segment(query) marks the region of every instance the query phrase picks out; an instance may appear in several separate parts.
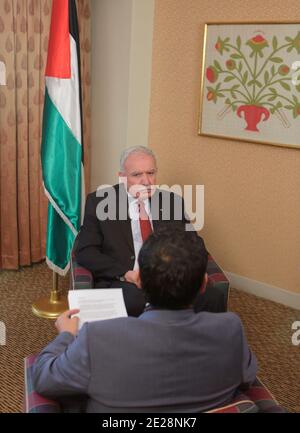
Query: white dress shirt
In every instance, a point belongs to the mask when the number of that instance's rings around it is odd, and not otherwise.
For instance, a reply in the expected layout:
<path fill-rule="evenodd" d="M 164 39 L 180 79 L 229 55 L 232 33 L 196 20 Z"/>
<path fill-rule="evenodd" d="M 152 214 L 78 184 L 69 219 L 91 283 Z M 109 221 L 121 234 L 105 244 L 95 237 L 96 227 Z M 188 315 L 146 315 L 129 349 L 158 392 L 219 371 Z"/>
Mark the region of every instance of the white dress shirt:
<path fill-rule="evenodd" d="M 138 260 L 137 262 L 139 252 L 142 246 L 143 242 L 141 234 L 139 216 L 139 210 L 138 199 L 134 198 L 129 193 L 128 196 L 129 216 L 131 220 L 131 225 L 133 240 L 135 255 L 135 262 L 133 270 L 138 270 Z M 153 231 L 153 226 L 150 208 L 150 202 L 147 198 L 144 202 L 145 210 L 149 218 L 150 223 Z"/>

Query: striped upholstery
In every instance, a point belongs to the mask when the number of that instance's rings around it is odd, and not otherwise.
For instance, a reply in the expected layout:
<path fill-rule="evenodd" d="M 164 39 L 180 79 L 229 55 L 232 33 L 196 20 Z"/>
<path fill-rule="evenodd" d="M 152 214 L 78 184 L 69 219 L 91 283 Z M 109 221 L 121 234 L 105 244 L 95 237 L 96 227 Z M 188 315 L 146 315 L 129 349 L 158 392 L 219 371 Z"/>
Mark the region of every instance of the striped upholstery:
<path fill-rule="evenodd" d="M 229 295 L 230 289 L 229 285 L 229 281 L 225 275 L 222 270 L 217 264 L 211 255 L 209 253 L 208 260 L 207 270 L 208 278 L 208 286 L 211 285 L 215 287 L 222 293 L 223 293 L 224 299 L 224 305 L 228 306 Z"/>
<path fill-rule="evenodd" d="M 287 411 L 281 406 L 280 406 L 271 393 L 258 377 L 252 385 L 248 390 L 245 390 L 236 397 L 231 404 L 222 407 L 217 409 L 208 411 L 208 413 L 275 413 L 283 413 Z"/>
<path fill-rule="evenodd" d="M 278 405 L 278 404 L 270 392 L 259 379 L 258 378 L 250 389 L 240 394 L 229 404 L 206 412 L 209 413 L 244 413 L 267 412 L 286 412 L 284 408 Z M 62 411 L 60 405 L 56 402 L 42 397 L 33 389 L 32 376 L 32 366 L 36 357 L 34 354 L 25 358 L 24 362 L 25 366 L 25 390 L 24 413 L 58 413 Z M 73 402 L 72 410 L 66 410 L 69 412 L 76 412 Z M 78 404 L 78 412 L 82 411 L 82 405 Z"/>
<path fill-rule="evenodd" d="M 24 413 L 60 413 L 61 411 L 60 405 L 56 402 L 52 400 L 47 399 L 41 396 L 33 390 L 32 373 L 32 366 L 34 362 L 36 357 L 34 354 L 25 358 L 24 361 L 25 372 L 24 377 L 25 386 L 24 401 Z"/>
<path fill-rule="evenodd" d="M 279 405 L 272 394 L 259 378 L 256 378 L 256 380 L 251 387 L 244 393 L 250 400 L 254 401 L 257 407 L 259 412 L 268 413 L 276 413 L 287 412 L 283 407 Z"/>
<path fill-rule="evenodd" d="M 244 394 L 241 394 L 233 400 L 231 404 L 225 405 L 225 406 L 210 410 L 204 413 L 257 413 L 258 409 L 255 403 L 247 398 Z"/>
<path fill-rule="evenodd" d="M 74 252 L 74 247 L 72 252 L 71 269 L 71 290 L 85 289 L 89 289 L 94 287 L 94 282 L 92 273 L 88 270 L 77 263 Z"/>

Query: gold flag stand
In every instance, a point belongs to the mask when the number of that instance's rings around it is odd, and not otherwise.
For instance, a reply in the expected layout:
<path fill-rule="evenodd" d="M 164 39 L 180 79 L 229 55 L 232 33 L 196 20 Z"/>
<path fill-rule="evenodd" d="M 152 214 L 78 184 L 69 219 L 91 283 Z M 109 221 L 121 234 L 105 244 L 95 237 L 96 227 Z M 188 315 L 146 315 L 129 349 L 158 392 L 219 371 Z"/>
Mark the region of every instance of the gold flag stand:
<path fill-rule="evenodd" d="M 32 306 L 32 312 L 37 316 L 41 318 L 51 319 L 55 319 L 61 314 L 68 309 L 68 305 L 67 298 L 61 295 L 61 291 L 58 290 L 58 274 L 53 271 L 53 286 L 52 290 L 50 294 L 50 298 L 41 298 L 36 301 Z"/>

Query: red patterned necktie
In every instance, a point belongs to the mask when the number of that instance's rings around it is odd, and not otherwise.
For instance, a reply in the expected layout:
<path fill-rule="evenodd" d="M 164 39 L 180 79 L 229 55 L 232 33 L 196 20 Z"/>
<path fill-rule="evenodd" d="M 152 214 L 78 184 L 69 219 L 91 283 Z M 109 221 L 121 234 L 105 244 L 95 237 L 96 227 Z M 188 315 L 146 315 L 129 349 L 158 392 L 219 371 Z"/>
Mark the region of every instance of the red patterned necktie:
<path fill-rule="evenodd" d="M 152 229 L 150 221 L 147 213 L 145 209 L 144 203 L 145 202 L 141 201 L 138 203 L 139 207 L 139 218 L 141 234 L 143 242 L 145 241 L 152 232 Z"/>

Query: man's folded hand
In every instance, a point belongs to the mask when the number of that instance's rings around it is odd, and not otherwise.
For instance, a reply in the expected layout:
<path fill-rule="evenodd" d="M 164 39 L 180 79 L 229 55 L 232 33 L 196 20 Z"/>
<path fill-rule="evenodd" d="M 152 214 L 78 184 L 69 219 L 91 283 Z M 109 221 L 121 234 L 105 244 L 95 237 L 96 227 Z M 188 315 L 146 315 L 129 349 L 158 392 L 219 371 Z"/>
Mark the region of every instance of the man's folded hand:
<path fill-rule="evenodd" d="M 125 280 L 126 281 L 134 284 L 139 288 L 141 288 L 140 275 L 138 269 L 137 271 L 133 270 L 128 270 L 124 276 Z"/>

